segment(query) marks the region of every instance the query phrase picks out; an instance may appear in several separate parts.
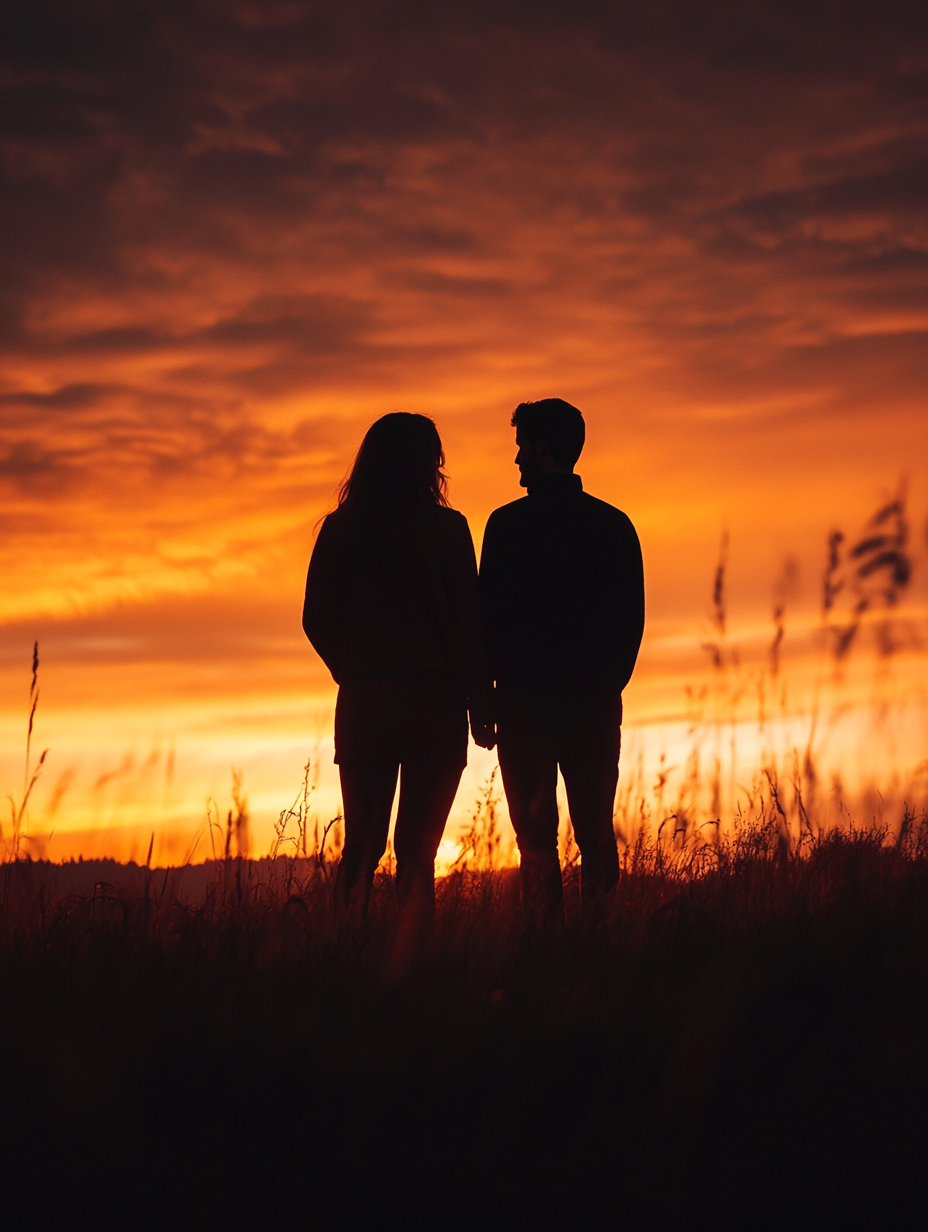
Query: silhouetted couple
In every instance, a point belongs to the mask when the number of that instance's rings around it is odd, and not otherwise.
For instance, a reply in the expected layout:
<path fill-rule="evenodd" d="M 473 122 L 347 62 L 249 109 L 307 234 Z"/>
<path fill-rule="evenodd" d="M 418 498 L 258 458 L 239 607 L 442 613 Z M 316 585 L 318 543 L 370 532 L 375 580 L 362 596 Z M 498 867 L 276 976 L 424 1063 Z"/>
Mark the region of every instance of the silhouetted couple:
<path fill-rule="evenodd" d="M 435 424 L 425 416 L 397 412 L 380 418 L 367 432 L 335 509 L 323 522 L 309 566 L 302 627 L 339 685 L 334 741 L 344 804 L 345 842 L 336 882 L 340 908 L 359 917 L 365 914 L 376 869 L 384 853 L 398 774 L 402 778 L 394 840 L 397 896 L 407 929 L 427 928 L 434 913 L 434 859 L 466 761 L 468 712 L 475 743 L 498 752 L 504 787 L 519 847 L 522 895 L 527 918 L 541 926 L 561 919 L 562 882 L 558 855 L 557 771 L 560 765 L 581 860 L 583 911 L 594 914 L 617 882 L 619 867 L 612 817 L 618 773 L 623 690 L 632 674 L 643 632 L 644 602 L 641 553 L 635 529 L 624 513 L 584 492 L 574 467 L 584 444 L 585 428 L 580 410 L 558 398 L 520 404 L 513 415 L 521 483 L 529 495 L 493 512 L 486 527 L 479 576 L 467 521 L 447 505 L 443 449 Z"/>

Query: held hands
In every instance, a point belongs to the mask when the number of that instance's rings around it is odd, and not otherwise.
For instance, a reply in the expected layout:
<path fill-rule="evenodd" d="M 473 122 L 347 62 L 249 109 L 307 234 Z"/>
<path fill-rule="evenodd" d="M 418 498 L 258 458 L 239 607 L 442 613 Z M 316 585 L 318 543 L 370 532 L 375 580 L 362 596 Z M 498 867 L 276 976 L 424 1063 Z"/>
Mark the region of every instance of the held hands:
<path fill-rule="evenodd" d="M 496 727 L 493 715 L 492 696 L 478 702 L 474 701 L 469 708 L 471 730 L 475 744 L 490 751 L 496 746 Z"/>

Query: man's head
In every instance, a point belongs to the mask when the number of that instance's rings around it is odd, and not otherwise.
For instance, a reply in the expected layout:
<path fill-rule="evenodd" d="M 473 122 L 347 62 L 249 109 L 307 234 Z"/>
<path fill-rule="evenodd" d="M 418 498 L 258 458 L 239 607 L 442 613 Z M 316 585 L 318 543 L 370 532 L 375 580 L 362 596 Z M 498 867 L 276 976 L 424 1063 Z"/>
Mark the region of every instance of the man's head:
<path fill-rule="evenodd" d="M 560 398 L 549 398 L 537 401 L 521 403 L 514 411 L 511 422 L 516 429 L 516 440 L 518 451 L 515 461 L 520 470 L 520 486 L 526 487 L 537 478 L 550 473 L 571 473 L 579 457 L 585 440 L 585 426 L 580 410 Z"/>

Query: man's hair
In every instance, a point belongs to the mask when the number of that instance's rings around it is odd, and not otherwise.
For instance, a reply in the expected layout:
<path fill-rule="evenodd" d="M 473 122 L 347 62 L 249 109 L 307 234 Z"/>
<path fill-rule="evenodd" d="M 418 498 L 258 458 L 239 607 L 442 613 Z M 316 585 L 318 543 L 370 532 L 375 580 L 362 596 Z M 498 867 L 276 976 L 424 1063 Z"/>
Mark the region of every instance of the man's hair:
<path fill-rule="evenodd" d="M 560 398 L 548 398 L 519 404 L 513 414 L 511 422 L 534 447 L 543 439 L 548 442 L 552 459 L 558 466 L 572 468 L 580 456 L 585 440 L 585 424 L 581 413 L 578 408 Z"/>

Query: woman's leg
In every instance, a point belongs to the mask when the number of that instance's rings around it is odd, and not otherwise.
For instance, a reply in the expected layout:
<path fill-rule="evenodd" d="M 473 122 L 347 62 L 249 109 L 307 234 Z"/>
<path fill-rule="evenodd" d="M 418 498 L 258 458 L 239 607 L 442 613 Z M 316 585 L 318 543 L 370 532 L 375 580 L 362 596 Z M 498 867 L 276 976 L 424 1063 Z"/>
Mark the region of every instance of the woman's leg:
<path fill-rule="evenodd" d="M 348 911 L 359 918 L 366 916 L 374 874 L 386 847 L 392 804 L 397 782 L 398 762 L 342 762 L 339 767 L 345 822 L 345 843 L 336 877 L 336 900 L 340 909 Z"/>
<path fill-rule="evenodd" d="M 413 932 L 430 928 L 434 917 L 434 861 L 463 770 L 456 758 L 452 763 L 443 764 L 425 760 L 402 763 L 400 797 L 394 841 L 397 864 L 396 884 L 398 900 L 406 931 Z"/>

